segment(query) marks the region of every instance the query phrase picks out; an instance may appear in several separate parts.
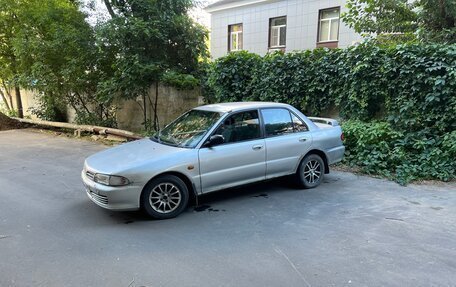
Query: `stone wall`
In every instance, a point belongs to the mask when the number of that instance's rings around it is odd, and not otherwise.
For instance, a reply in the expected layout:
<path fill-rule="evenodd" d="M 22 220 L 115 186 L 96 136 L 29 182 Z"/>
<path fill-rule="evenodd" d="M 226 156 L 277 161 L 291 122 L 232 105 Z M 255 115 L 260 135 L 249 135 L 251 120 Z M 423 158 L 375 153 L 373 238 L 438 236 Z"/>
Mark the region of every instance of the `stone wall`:
<path fill-rule="evenodd" d="M 203 100 L 201 96 L 201 92 L 199 88 L 192 90 L 179 90 L 173 87 L 162 85 L 160 84 L 158 90 L 157 112 L 159 123 L 161 128 L 186 111 L 203 104 Z M 143 97 L 140 97 L 134 100 L 123 101 L 118 103 L 117 118 L 118 128 L 138 132 L 144 129 Z M 37 106 L 36 96 L 38 96 L 37 92 L 26 90 L 21 90 L 21 97 L 23 106 L 24 116 L 29 118 L 36 119 L 36 116 L 31 114 L 30 109 Z M 146 98 L 146 110 L 147 118 L 153 120 L 154 116 L 155 96 L 155 85 L 152 85 Z M 67 107 L 67 121 L 71 123 L 75 122 L 76 113 L 71 107 Z M 13 94 L 13 102 L 15 109 L 17 106 Z"/>
<path fill-rule="evenodd" d="M 200 89 L 188 90 L 179 90 L 173 87 L 160 84 L 158 88 L 157 113 L 159 124 L 159 128 L 163 128 L 167 124 L 186 111 L 203 104 L 203 101 Z M 143 129 L 144 115 L 143 107 L 144 105 L 144 100 L 141 96 L 136 99 L 125 101 L 118 104 L 117 118 L 118 128 L 133 131 L 139 131 Z M 148 119 L 153 123 L 154 115 L 154 111 L 156 95 L 155 90 L 155 85 L 152 85 L 146 98 L 146 114 Z"/>

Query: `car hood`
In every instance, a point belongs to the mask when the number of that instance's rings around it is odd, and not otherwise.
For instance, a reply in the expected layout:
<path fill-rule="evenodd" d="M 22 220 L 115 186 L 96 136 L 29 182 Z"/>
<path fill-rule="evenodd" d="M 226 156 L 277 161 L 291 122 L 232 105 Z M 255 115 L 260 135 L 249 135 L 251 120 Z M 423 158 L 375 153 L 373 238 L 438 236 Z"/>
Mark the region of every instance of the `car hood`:
<path fill-rule="evenodd" d="M 120 145 L 97 153 L 87 158 L 85 164 L 88 169 L 95 172 L 107 174 L 115 174 L 117 173 L 139 165 L 143 163 L 158 160 L 162 158 L 177 154 L 186 150 L 185 148 L 174 147 L 158 143 L 148 138 Z"/>

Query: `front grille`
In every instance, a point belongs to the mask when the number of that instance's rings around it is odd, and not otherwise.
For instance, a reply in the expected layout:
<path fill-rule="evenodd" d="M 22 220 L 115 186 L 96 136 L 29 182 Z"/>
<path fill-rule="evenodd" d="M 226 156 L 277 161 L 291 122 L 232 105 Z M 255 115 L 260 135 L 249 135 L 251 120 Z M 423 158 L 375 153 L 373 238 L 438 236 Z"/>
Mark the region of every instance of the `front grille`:
<path fill-rule="evenodd" d="M 107 196 L 97 194 L 91 191 L 89 191 L 90 195 L 93 199 L 99 203 L 104 204 L 108 204 L 108 200 Z"/>
<path fill-rule="evenodd" d="M 94 179 L 94 175 L 96 175 L 92 172 L 88 171 L 86 171 L 86 175 L 89 179 L 93 181 Z"/>

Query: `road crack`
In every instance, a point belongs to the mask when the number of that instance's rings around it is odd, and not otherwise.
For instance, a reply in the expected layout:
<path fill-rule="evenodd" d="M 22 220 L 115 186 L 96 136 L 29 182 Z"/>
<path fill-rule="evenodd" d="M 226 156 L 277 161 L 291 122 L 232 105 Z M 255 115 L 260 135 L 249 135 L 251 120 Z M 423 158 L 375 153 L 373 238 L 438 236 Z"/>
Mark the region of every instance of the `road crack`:
<path fill-rule="evenodd" d="M 299 276 L 308 287 L 311 287 L 310 283 L 307 281 L 303 274 L 299 271 L 295 265 L 291 260 L 280 248 L 276 247 L 275 246 L 274 251 L 285 258 L 288 262 L 292 268 Z"/>

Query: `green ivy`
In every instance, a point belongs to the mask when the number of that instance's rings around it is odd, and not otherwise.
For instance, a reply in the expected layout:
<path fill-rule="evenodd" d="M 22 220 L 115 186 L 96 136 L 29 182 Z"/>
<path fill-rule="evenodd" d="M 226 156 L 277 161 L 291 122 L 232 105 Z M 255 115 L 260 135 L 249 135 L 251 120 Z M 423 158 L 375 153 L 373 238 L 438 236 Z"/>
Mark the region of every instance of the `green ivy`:
<path fill-rule="evenodd" d="M 383 175 L 404 184 L 412 180 L 427 179 L 451 180 L 456 178 L 456 49 L 456 45 L 438 45 L 408 44 L 391 47 L 385 47 L 372 40 L 346 49 L 321 49 L 292 53 L 272 53 L 262 57 L 246 52 L 231 53 L 209 65 L 205 81 L 207 96 L 213 102 L 225 102 L 255 100 L 289 103 L 309 115 L 326 115 L 331 108 L 339 110 L 346 136 L 346 163 L 358 166 L 366 173 Z"/>
<path fill-rule="evenodd" d="M 258 55 L 242 51 L 228 54 L 228 55 L 215 61 L 209 68 L 208 83 L 213 92 L 213 97 L 212 101 L 220 102 L 222 101 L 226 102 L 243 101 L 251 98 L 253 90 L 253 85 L 252 85 L 254 73 L 258 71 L 258 66 L 261 59 Z"/>
<path fill-rule="evenodd" d="M 344 160 L 348 165 L 359 167 L 361 171 L 370 174 L 378 174 L 395 180 L 402 184 L 405 184 L 413 180 L 422 179 L 436 179 L 444 181 L 448 181 L 456 178 L 455 172 L 456 168 L 456 132 L 446 133 L 442 136 L 431 135 L 422 133 L 401 132 L 388 122 L 364 122 L 357 120 L 344 121 L 342 125 L 346 139 L 345 144 L 347 149 Z"/>

